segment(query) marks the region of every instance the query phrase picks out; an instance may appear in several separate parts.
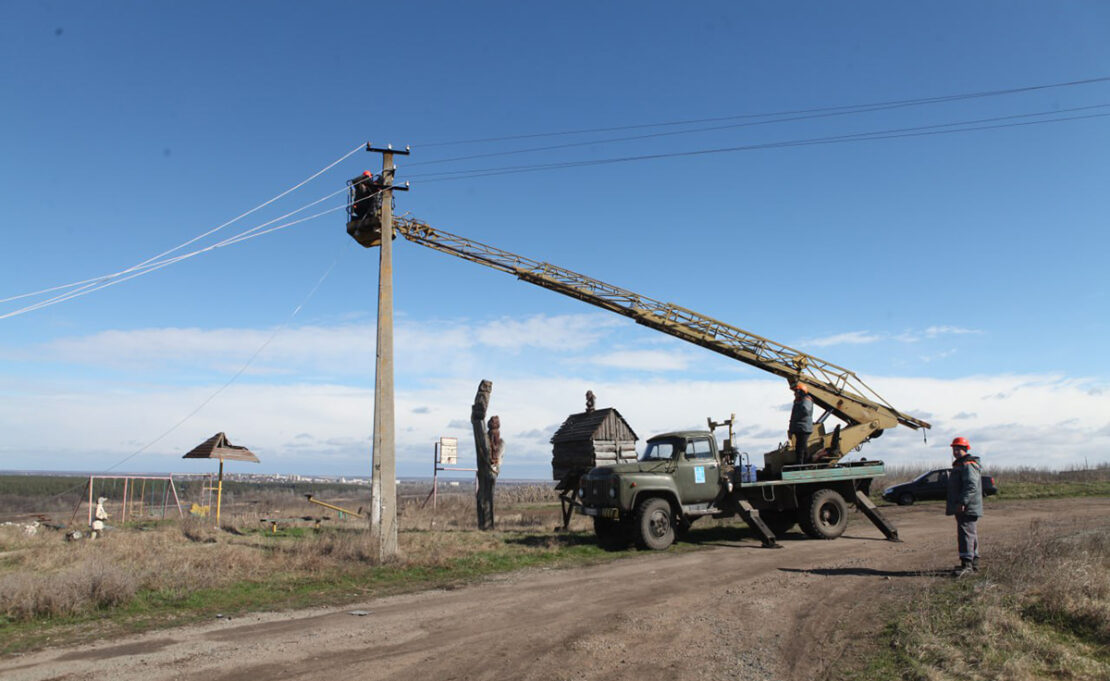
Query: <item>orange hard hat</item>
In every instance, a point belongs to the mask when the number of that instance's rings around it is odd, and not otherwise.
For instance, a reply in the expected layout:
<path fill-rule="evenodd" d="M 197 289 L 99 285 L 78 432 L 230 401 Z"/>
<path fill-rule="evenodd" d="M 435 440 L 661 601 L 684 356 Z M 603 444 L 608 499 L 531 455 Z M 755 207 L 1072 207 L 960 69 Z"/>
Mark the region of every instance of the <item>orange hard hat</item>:
<path fill-rule="evenodd" d="M 798 383 L 794 385 L 793 390 L 802 392 L 803 393 L 808 394 L 808 389 L 804 384 Z"/>
<path fill-rule="evenodd" d="M 951 444 L 952 447 L 961 447 L 969 451 L 971 448 L 969 442 L 966 438 L 962 437 L 956 437 Z"/>

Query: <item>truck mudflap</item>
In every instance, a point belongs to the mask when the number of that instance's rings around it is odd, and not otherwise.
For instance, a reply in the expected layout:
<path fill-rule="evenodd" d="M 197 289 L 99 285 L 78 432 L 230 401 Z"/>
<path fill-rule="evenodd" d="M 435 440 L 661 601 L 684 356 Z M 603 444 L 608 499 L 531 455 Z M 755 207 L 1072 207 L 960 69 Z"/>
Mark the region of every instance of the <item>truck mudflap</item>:
<path fill-rule="evenodd" d="M 781 545 L 777 544 L 775 536 L 762 520 L 759 516 L 758 512 L 746 499 L 740 498 L 737 501 L 737 512 L 748 525 L 761 539 L 764 548 L 782 548 Z"/>
<path fill-rule="evenodd" d="M 886 537 L 889 541 L 900 542 L 897 529 L 883 516 L 879 510 L 862 490 L 856 488 L 854 501 L 856 506 Z"/>

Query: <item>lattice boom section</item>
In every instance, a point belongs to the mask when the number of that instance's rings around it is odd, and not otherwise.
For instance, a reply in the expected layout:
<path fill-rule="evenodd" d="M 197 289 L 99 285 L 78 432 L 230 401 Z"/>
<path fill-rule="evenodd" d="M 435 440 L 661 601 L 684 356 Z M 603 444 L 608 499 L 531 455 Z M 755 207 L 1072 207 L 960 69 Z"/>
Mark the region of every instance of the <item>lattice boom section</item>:
<path fill-rule="evenodd" d="M 439 230 L 412 219 L 398 219 L 396 230 L 410 241 L 512 274 L 523 280 L 631 318 L 639 323 L 791 380 L 797 378 L 826 388 L 851 401 L 890 412 L 903 424 L 913 428 L 929 427 L 927 423 L 900 413 L 849 370 L 792 348 L 674 304 L 661 302 L 552 264 L 534 260 L 463 237 Z"/>

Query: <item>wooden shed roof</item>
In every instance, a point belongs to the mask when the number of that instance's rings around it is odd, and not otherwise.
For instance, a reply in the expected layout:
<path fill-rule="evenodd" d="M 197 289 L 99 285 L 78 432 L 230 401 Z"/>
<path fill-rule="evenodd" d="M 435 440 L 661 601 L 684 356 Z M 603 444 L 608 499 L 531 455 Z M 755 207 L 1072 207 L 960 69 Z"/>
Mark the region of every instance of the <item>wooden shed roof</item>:
<path fill-rule="evenodd" d="M 615 408 L 604 408 L 570 415 L 555 433 L 549 442 L 553 444 L 594 439 L 595 435 L 607 421 L 619 431 L 625 431 L 628 437 L 621 437 L 615 439 L 630 439 L 635 442 L 638 438 L 629 425 Z"/>
<path fill-rule="evenodd" d="M 224 432 L 219 432 L 199 445 L 182 457 L 187 458 L 213 459 L 247 461 L 258 463 L 260 462 L 257 456 L 245 447 L 232 445 L 228 440 Z"/>

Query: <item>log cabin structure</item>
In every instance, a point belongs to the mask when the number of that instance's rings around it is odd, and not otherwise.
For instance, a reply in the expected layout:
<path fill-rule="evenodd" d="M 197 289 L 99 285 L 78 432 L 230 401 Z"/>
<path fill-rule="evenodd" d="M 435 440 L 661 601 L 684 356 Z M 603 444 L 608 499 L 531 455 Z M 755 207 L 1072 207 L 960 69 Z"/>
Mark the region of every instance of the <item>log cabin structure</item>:
<path fill-rule="evenodd" d="M 635 448 L 638 437 L 615 408 L 602 408 L 569 415 L 551 439 L 553 450 L 552 466 L 554 479 L 562 481 L 572 474 L 582 474 L 597 466 L 635 461 L 637 456 Z"/>

